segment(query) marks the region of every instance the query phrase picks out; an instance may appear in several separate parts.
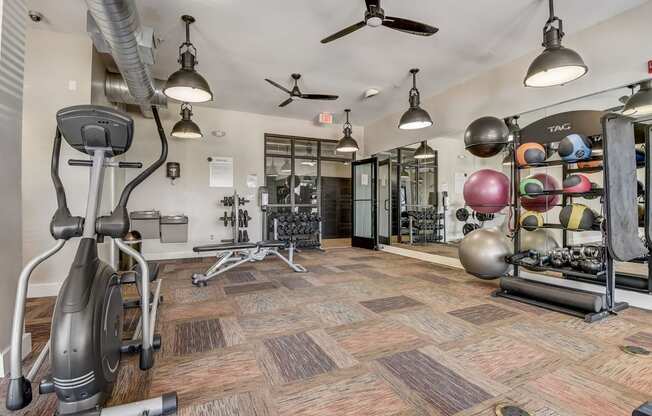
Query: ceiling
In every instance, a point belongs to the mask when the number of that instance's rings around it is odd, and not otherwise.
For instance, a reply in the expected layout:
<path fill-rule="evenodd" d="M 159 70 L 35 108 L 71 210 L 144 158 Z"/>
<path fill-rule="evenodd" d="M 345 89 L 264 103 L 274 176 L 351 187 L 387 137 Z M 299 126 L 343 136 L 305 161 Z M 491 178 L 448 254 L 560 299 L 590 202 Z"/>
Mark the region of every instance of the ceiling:
<path fill-rule="evenodd" d="M 191 38 L 198 50 L 199 70 L 211 84 L 216 99 L 208 105 L 220 108 L 310 120 L 314 120 L 319 111 L 334 112 L 341 123 L 344 108 L 352 108 L 351 121 L 355 124 L 366 124 L 406 107 L 410 81 L 409 68 L 421 67 L 418 84 L 423 96 L 429 96 L 537 49 L 542 41 L 541 28 L 547 18 L 548 8 L 546 0 L 384 0 L 382 6 L 388 15 L 418 20 L 440 28 L 440 32 L 428 39 L 383 28 L 367 28 L 327 45 L 320 44 L 320 39 L 361 20 L 365 9 L 363 0 L 136 0 L 143 24 L 153 27 L 161 42 L 153 72 L 156 77 L 164 79 L 177 68 L 176 54 L 184 35 L 180 15 L 189 13 L 198 19 L 191 29 Z M 556 2 L 556 13 L 563 19 L 566 33 L 576 32 L 643 3 L 648 0 L 574 0 Z M 40 11 L 46 17 L 39 27 L 64 32 L 85 32 L 86 3 L 82 0 L 28 0 L 29 9 Z M 284 108 L 277 107 L 288 95 L 264 82 L 265 77 L 290 87 L 292 71 L 304 74 L 300 84 L 303 93 L 339 94 L 340 100 L 332 102 L 297 101 Z M 372 87 L 382 91 L 379 95 L 366 101 L 362 92 Z"/>

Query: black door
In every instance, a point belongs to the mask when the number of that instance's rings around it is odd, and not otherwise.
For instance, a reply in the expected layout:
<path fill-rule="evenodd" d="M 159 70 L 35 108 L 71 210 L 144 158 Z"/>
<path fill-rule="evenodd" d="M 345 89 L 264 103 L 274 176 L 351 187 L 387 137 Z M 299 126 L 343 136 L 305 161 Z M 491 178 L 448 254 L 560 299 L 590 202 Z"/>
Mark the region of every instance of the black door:
<path fill-rule="evenodd" d="M 392 196 L 391 187 L 392 177 L 391 160 L 387 159 L 379 162 L 378 166 L 377 179 L 378 202 L 377 213 L 377 228 L 378 240 L 380 244 L 390 245 L 392 232 L 391 221 L 391 203 Z"/>
<path fill-rule="evenodd" d="M 377 235 L 376 196 L 377 158 L 370 158 L 352 163 L 352 182 L 353 186 L 352 211 L 352 217 L 353 221 L 352 228 L 352 246 L 361 248 L 374 249 L 377 247 Z"/>

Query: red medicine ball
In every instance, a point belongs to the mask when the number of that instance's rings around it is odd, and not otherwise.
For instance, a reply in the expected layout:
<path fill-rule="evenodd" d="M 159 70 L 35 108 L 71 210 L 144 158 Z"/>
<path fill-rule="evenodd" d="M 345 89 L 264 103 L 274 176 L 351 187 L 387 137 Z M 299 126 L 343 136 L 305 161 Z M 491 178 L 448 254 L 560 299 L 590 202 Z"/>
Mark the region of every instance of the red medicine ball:
<path fill-rule="evenodd" d="M 586 193 L 591 191 L 592 185 L 588 178 L 584 175 L 580 174 L 574 174 L 567 177 L 563 182 L 563 189 L 564 193 Z"/>

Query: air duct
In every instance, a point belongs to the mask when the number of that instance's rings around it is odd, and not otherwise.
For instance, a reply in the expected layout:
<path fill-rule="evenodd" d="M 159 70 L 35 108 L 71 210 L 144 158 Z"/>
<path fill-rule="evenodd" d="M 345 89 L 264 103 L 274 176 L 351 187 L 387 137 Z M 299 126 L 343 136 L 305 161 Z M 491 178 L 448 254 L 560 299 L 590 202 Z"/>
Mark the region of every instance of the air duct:
<path fill-rule="evenodd" d="M 104 84 L 104 91 L 107 99 L 112 102 L 133 105 L 139 105 L 139 104 L 131 93 L 123 77 L 119 74 L 107 72 Z M 167 107 L 167 97 L 163 94 L 163 90 L 166 80 L 152 79 L 154 90 L 154 94 L 150 100 L 151 105 L 154 105 L 160 107 Z"/>
<path fill-rule="evenodd" d="M 139 105 L 144 114 L 148 114 L 152 99 L 155 95 L 154 83 L 150 74 L 149 66 L 154 63 L 154 55 L 155 43 L 153 29 L 141 26 L 139 16 L 133 0 L 86 0 L 89 17 L 87 24 L 87 30 L 92 38 L 98 52 L 111 54 L 135 103 Z"/>

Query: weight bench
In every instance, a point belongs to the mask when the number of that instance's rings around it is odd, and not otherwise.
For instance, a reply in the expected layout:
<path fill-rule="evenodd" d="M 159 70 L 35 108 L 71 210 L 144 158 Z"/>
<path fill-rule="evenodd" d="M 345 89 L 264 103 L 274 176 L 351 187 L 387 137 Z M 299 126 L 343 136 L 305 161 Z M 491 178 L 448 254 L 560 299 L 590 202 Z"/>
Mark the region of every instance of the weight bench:
<path fill-rule="evenodd" d="M 194 273 L 192 276 L 192 283 L 196 286 L 207 286 L 207 281 L 221 274 L 240 266 L 244 263 L 262 261 L 269 255 L 273 255 L 277 257 L 287 264 L 294 272 L 308 272 L 304 267 L 294 262 L 294 244 L 290 244 L 280 241 L 262 241 L 257 243 L 231 243 L 194 247 L 193 251 L 197 253 L 216 252 L 217 261 L 204 273 Z M 279 250 L 288 248 L 288 257 L 283 256 Z"/>

